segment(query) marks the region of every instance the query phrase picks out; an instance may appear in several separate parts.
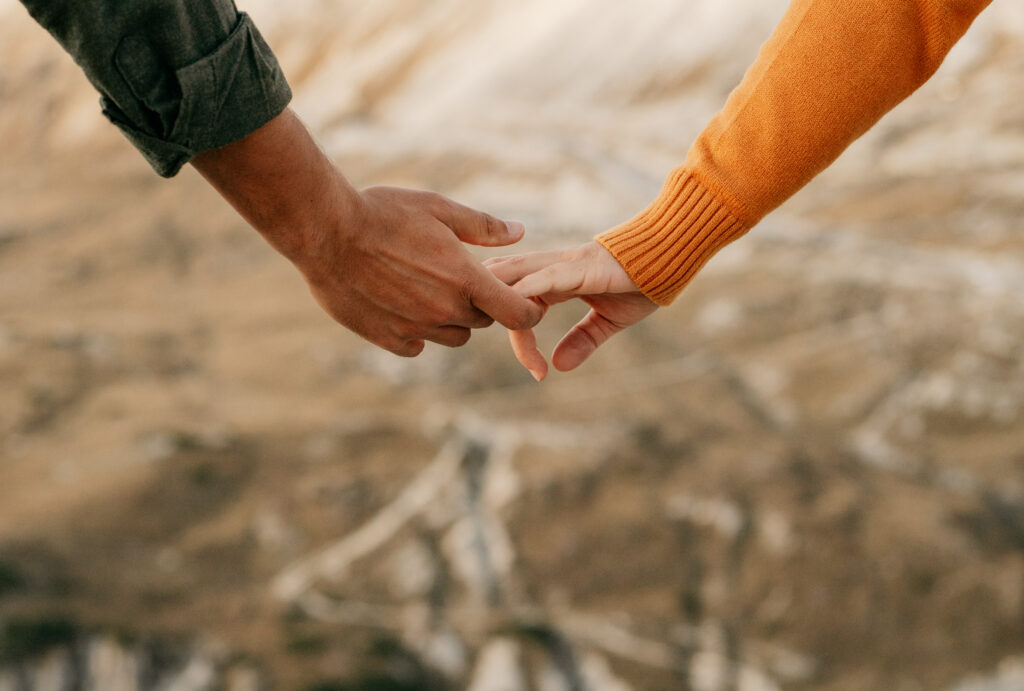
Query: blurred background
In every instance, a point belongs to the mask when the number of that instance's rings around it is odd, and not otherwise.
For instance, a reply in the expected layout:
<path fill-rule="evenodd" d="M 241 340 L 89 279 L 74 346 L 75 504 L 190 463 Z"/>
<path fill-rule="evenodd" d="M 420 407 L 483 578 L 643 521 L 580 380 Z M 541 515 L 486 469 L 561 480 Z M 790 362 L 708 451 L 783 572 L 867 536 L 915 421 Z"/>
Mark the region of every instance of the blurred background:
<path fill-rule="evenodd" d="M 1024 685 L 1024 21 L 1018 3 L 995 1 L 931 81 L 794 199 L 714 260 L 676 303 L 612 341 L 581 369 L 538 385 L 516 364 L 500 329 L 480 332 L 460 351 L 432 347 L 411 362 L 378 351 L 330 321 L 311 300 L 300 277 L 188 169 L 172 181 L 160 180 L 99 113 L 96 96 L 74 64 L 14 0 L 0 4 L 0 691 L 190 691 L 471 689 L 475 691 L 778 690 L 1019 691 Z M 785 8 L 783 0 L 515 0 L 242 1 L 279 56 L 296 94 L 294 106 L 353 183 L 426 187 L 527 225 L 526 250 L 581 242 L 643 208 L 738 81 Z M 538 331 L 547 351 L 584 308 L 555 309 Z"/>

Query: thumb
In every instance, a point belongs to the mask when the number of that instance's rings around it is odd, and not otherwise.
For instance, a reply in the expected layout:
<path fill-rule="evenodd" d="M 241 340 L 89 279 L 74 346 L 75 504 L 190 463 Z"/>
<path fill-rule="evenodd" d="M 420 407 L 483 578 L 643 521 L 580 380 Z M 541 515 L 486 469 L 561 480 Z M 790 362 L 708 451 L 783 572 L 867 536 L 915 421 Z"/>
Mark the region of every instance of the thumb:
<path fill-rule="evenodd" d="M 465 206 L 446 198 L 445 203 L 437 215 L 438 219 L 451 229 L 454 234 L 464 243 L 482 246 L 504 246 L 513 244 L 521 239 L 525 232 L 525 228 L 521 222 L 506 222 L 488 214 Z"/>
<path fill-rule="evenodd" d="M 607 319 L 593 308 L 592 310 L 564 336 L 556 346 L 552 356 L 552 362 L 559 371 L 568 371 L 576 368 L 581 364 L 612 336 L 624 328 Z"/>

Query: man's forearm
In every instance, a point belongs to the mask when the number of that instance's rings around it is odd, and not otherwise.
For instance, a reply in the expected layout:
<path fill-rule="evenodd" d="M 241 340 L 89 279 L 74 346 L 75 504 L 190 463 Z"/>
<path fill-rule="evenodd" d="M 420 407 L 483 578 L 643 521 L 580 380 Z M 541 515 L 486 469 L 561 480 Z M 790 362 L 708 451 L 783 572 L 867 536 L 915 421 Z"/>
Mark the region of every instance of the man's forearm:
<path fill-rule="evenodd" d="M 305 262 L 326 226 L 324 220 L 354 219 L 358 203 L 358 195 L 320 149 L 304 125 L 289 108 L 283 113 L 241 140 L 221 148 L 202 152 L 194 157 L 192 164 L 233 207 L 281 253 L 296 263 Z"/>

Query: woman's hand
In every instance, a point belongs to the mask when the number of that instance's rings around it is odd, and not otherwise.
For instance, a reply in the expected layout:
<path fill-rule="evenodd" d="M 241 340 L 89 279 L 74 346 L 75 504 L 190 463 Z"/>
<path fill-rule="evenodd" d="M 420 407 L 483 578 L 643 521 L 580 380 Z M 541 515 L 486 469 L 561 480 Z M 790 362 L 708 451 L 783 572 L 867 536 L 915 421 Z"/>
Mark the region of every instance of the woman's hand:
<path fill-rule="evenodd" d="M 536 300 L 546 308 L 577 297 L 590 305 L 591 311 L 559 341 L 552 354 L 552 363 L 559 371 L 568 371 L 577 367 L 614 334 L 638 322 L 655 311 L 658 306 L 642 294 L 614 257 L 597 242 L 592 241 L 577 247 L 558 251 L 532 253 L 491 259 L 484 263 L 499 279 L 511 285 L 519 295 Z M 517 358 L 539 382 L 548 374 L 548 364 L 538 348 L 533 329 L 509 332 L 513 349 Z"/>

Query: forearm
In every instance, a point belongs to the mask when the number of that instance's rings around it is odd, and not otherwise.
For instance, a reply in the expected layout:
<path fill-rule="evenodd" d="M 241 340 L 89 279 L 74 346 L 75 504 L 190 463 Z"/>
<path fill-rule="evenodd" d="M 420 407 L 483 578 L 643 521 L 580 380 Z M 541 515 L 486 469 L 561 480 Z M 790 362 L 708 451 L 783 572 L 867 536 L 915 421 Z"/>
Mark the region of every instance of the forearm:
<path fill-rule="evenodd" d="M 956 41 L 990 0 L 796 0 L 724 107 L 697 139 L 683 166 L 671 174 L 659 198 L 639 216 L 599 237 L 649 298 L 667 305 L 716 251 L 744 233 L 837 158 L 846 147 L 929 78 Z"/>
<path fill-rule="evenodd" d="M 224 147 L 203 152 L 193 157 L 192 164 L 235 209 L 280 252 L 297 264 L 314 254 L 319 235 L 327 227 L 326 218 L 335 221 L 354 218 L 358 204 L 358 195 L 319 148 L 301 121 L 289 108 L 283 113 L 241 140 Z"/>

